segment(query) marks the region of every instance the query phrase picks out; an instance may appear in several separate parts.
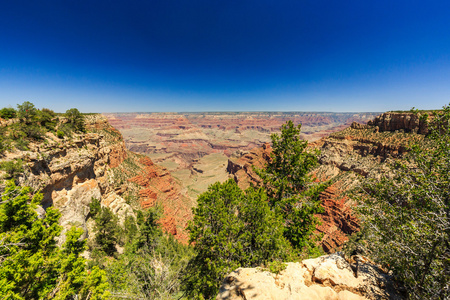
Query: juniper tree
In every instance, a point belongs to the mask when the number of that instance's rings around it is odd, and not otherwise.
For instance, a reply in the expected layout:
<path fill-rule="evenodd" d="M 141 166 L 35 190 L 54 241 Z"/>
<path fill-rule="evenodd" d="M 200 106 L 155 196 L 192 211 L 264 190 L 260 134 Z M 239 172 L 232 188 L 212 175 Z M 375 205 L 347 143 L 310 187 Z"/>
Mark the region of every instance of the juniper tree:
<path fill-rule="evenodd" d="M 198 206 L 194 210 L 194 218 L 188 227 L 190 234 L 190 241 L 193 245 L 196 255 L 190 262 L 185 272 L 184 288 L 189 298 L 202 299 L 211 299 L 217 294 L 220 283 L 225 275 L 238 267 L 255 267 L 276 260 L 286 259 L 290 254 L 290 248 L 283 236 L 283 223 L 280 217 L 270 210 L 265 192 L 261 189 L 256 190 L 251 188 L 243 192 L 232 179 L 222 183 L 216 183 L 210 186 L 207 191 L 198 197 Z"/>

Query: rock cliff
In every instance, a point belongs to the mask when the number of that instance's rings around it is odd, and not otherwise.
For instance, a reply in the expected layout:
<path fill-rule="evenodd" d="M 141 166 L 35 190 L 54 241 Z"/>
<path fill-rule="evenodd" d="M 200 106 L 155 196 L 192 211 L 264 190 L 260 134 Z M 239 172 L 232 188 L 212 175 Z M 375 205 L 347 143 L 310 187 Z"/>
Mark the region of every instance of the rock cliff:
<path fill-rule="evenodd" d="M 388 112 L 376 117 L 373 121 L 369 121 L 367 125 L 378 127 L 380 131 L 391 131 L 402 130 L 406 132 L 413 132 L 423 134 L 428 134 L 428 114 L 424 113 L 420 113 L 404 112 L 405 113 Z"/>
<path fill-rule="evenodd" d="M 177 205 L 172 202 L 183 198 L 179 186 L 169 174 L 161 168 L 156 166 L 154 175 L 148 177 L 147 163 L 141 163 L 143 157 L 126 150 L 122 135 L 108 123 L 107 119 L 101 115 L 86 115 L 86 134 L 74 134 L 70 137 L 59 138 L 49 131 L 41 141 L 29 143 L 27 151 L 14 150 L 5 154 L 1 161 L 16 161 L 21 160 L 23 164 L 23 172 L 17 179 L 20 185 L 30 186 L 36 191 L 42 191 L 44 198 L 42 205 L 44 209 L 50 206 L 54 206 L 60 210 L 61 214 L 60 222 L 65 231 L 73 225 L 83 228 L 85 233 L 84 238 L 89 237 L 89 230 L 92 226 L 88 224 L 90 210 L 89 205 L 94 198 L 100 200 L 102 206 L 109 207 L 118 217 L 121 226 L 127 216 L 135 217 L 134 210 L 147 207 L 146 198 L 137 196 L 146 194 L 146 188 L 154 187 L 154 197 L 163 208 L 164 218 L 160 221 L 165 230 L 173 234 L 180 240 L 187 240 L 184 230 L 186 215 L 175 216 L 179 212 L 173 207 L 190 212 L 190 206 Z M 148 184 L 141 186 L 127 179 L 143 176 L 147 178 Z"/>
<path fill-rule="evenodd" d="M 392 282 L 392 277 L 366 258 L 359 256 L 354 256 L 349 261 L 338 255 L 334 254 L 313 259 L 309 259 L 296 263 L 287 263 L 285 269 L 277 275 L 261 268 L 239 268 L 224 278 L 216 300 L 270 299 L 297 299 L 320 300 L 324 299 L 335 300 L 380 299 L 404 299 L 402 295 L 398 294 Z"/>

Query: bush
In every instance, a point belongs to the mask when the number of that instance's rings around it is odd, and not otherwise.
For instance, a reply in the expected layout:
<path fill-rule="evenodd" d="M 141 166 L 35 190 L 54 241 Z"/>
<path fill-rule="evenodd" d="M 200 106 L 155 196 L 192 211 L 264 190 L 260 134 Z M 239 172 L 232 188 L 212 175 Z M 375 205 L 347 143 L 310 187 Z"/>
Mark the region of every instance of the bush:
<path fill-rule="evenodd" d="M 45 108 L 41 109 L 43 110 L 38 111 L 37 116 L 38 121 L 40 124 L 42 126 L 48 130 L 54 131 L 56 124 L 55 116 L 57 115 L 52 110 Z"/>
<path fill-rule="evenodd" d="M 82 114 L 75 108 L 73 108 L 66 111 L 65 116 L 68 120 L 68 122 L 71 126 L 74 131 L 85 132 L 85 127 L 84 118 Z"/>
<path fill-rule="evenodd" d="M 23 165 L 23 161 L 20 159 L 19 159 L 15 161 L 10 161 L 2 162 L 0 165 L 0 169 L 4 170 L 7 174 L 7 178 L 13 178 L 15 179 L 24 172 Z"/>
<path fill-rule="evenodd" d="M 17 112 L 16 111 L 14 108 L 9 107 L 5 108 L 7 107 L 0 109 L 0 118 L 7 119 L 5 120 L 11 119 L 15 117 Z"/>
<path fill-rule="evenodd" d="M 97 214 L 101 211 L 101 205 L 99 200 L 95 198 L 92 198 L 91 201 L 91 203 L 89 203 L 89 209 L 90 207 L 89 215 L 94 218 L 98 215 Z"/>
<path fill-rule="evenodd" d="M 207 191 L 198 197 L 198 206 L 194 210 L 194 220 L 188 227 L 190 234 L 190 242 L 193 243 L 196 255 L 189 263 L 185 272 L 183 288 L 189 298 L 201 298 L 210 299 L 216 295 L 223 276 L 239 267 L 254 267 L 266 264 L 277 259 L 282 260 L 291 256 L 292 252 L 289 244 L 283 236 L 284 227 L 282 218 L 270 209 L 264 190 L 251 188 L 243 192 L 232 179 L 224 183 L 216 183 L 210 186 Z"/>
<path fill-rule="evenodd" d="M 106 254 L 107 255 L 112 256 L 117 252 L 115 247 L 119 239 L 120 230 L 120 226 L 118 224 L 118 219 L 116 215 L 114 215 L 110 209 L 106 207 L 102 207 L 100 211 L 96 214 L 95 221 L 96 222 L 95 229 L 96 234 L 95 237 L 95 249 Z"/>
<path fill-rule="evenodd" d="M 57 137 L 61 139 L 64 138 L 64 134 L 65 135 L 63 131 L 59 130 L 57 132 Z"/>
<path fill-rule="evenodd" d="M 25 121 L 25 123 L 29 123 L 33 121 L 37 114 L 37 110 L 32 102 L 26 101 L 21 105 L 17 104 L 17 116 Z"/>
<path fill-rule="evenodd" d="M 74 227 L 66 233 L 66 241 L 60 248 L 56 244 L 56 239 L 63 228 L 58 224 L 60 216 L 58 210 L 52 207 L 47 208 L 44 218 L 39 218 L 36 212 L 37 205 L 42 199 L 42 194 L 36 194 L 31 200 L 29 195 L 31 191 L 28 187 L 17 187 L 13 182 L 9 181 L 2 196 L 0 204 L 0 299 L 79 299 L 105 299 L 108 295 L 108 284 L 105 277 L 105 272 L 97 268 L 87 271 L 85 265 L 85 259 L 80 255 L 85 249 L 85 240 L 79 240 L 83 230 Z"/>

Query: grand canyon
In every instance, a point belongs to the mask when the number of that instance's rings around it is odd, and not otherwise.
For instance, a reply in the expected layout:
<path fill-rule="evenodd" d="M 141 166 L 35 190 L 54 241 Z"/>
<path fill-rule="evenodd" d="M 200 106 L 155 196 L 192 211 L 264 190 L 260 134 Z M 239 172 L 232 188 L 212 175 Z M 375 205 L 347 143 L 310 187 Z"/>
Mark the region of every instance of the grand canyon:
<path fill-rule="evenodd" d="M 186 190 L 187 195 L 193 200 L 211 184 L 217 181 L 223 181 L 229 178 L 227 171 L 228 162 L 229 158 L 237 158 L 252 150 L 270 141 L 270 135 L 279 132 L 281 127 L 287 120 L 291 120 L 296 124 L 302 124 L 302 132 L 301 137 L 312 142 L 349 126 L 353 122 L 365 123 L 374 118 L 379 113 L 359 113 L 297 112 L 202 112 L 200 113 L 127 113 L 105 114 L 110 124 L 120 131 L 123 136 L 127 149 L 147 156 L 155 163 L 167 169 L 179 182 Z"/>

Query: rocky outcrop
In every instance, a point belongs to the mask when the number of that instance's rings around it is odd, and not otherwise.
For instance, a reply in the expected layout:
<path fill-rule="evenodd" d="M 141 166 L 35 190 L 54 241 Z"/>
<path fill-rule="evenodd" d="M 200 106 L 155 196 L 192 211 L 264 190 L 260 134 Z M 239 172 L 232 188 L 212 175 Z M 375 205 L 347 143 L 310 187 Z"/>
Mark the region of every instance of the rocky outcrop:
<path fill-rule="evenodd" d="M 65 236 L 64 232 L 73 226 L 81 227 L 84 231 L 84 238 L 89 237 L 89 229 L 87 225 L 90 210 L 89 205 L 93 199 L 101 200 L 101 205 L 108 207 L 118 216 L 121 225 L 128 215 L 135 216 L 132 207 L 119 195 L 120 191 L 111 180 L 112 168 L 115 168 L 123 162 L 127 156 L 127 152 L 121 134 L 109 125 L 106 119 L 100 115 L 92 115 L 85 117 L 87 134 L 74 134 L 61 140 L 51 133 L 47 133 L 44 141 L 29 143 L 29 151 L 16 151 L 7 153 L 4 160 L 22 160 L 24 165 L 24 172 L 18 179 L 20 185 L 29 186 L 35 191 L 42 191 L 44 198 L 42 204 L 44 208 L 51 206 L 58 208 L 61 213 L 60 223 L 64 227 L 59 243 L 63 244 Z"/>
<path fill-rule="evenodd" d="M 323 192 L 319 196 L 320 201 L 323 208 L 323 212 L 317 215 L 320 223 L 315 230 L 322 235 L 321 242 L 321 246 L 326 253 L 331 253 L 342 247 L 348 240 L 348 236 L 355 232 L 359 231 L 360 227 L 358 218 L 354 214 L 351 208 L 352 201 L 347 197 L 342 195 L 338 182 L 330 186 Z"/>
<path fill-rule="evenodd" d="M 159 223 L 164 230 L 172 235 L 181 242 L 187 243 L 188 239 L 188 235 L 185 229 L 188 221 L 192 219 L 192 208 L 194 204 L 182 191 L 181 187 L 165 168 L 155 165 L 151 159 L 147 157 L 141 157 L 138 162 L 143 166 L 141 172 L 137 175 L 127 180 L 136 184 L 141 187 L 139 191 L 139 199 L 142 210 L 143 209 L 159 205 L 163 210 L 163 216 Z"/>
<path fill-rule="evenodd" d="M 297 299 L 320 300 L 324 299 L 337 300 L 378 299 L 405 299 L 397 291 L 390 275 L 364 257 L 356 256 L 348 261 L 339 255 L 333 254 L 303 261 L 298 263 L 287 263 L 285 269 L 278 274 L 274 274 L 260 268 L 240 268 L 225 277 L 216 300 L 271 299 Z"/>
<path fill-rule="evenodd" d="M 422 134 L 428 134 L 428 126 L 427 117 L 425 117 L 425 113 L 420 113 L 406 112 L 402 113 L 388 112 L 389 113 L 384 113 L 377 117 L 372 121 L 367 122 L 369 126 L 374 126 L 378 127 L 380 131 L 391 131 L 402 130 L 406 132 L 412 132 Z"/>

